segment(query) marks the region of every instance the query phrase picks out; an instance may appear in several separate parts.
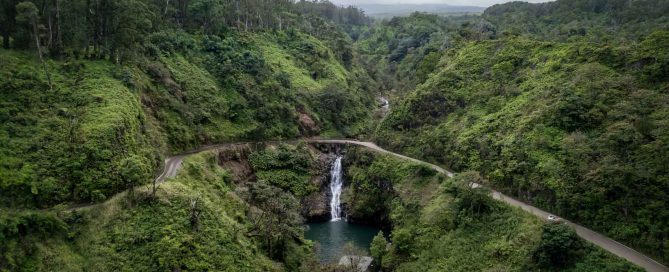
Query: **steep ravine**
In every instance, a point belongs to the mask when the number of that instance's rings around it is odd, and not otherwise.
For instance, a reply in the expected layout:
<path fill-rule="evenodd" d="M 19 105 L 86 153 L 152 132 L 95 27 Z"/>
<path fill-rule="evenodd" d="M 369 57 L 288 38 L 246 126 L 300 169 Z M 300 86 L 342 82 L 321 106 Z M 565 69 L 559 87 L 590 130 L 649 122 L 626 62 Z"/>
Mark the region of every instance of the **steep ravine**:
<path fill-rule="evenodd" d="M 357 188 L 351 184 L 352 177 L 348 169 L 354 162 L 347 160 L 347 150 L 343 145 L 333 144 L 321 144 L 315 143 L 306 145 L 313 159 L 311 166 L 309 181 L 317 190 L 300 198 L 301 214 L 304 218 L 306 223 L 327 222 L 332 219 L 331 209 L 332 191 L 330 187 L 333 173 L 331 171 L 338 156 L 341 156 L 343 186 L 342 191 L 340 217 L 351 223 L 362 224 L 389 230 L 390 226 L 387 208 L 380 209 L 370 214 L 360 213 L 353 205 L 351 196 L 358 195 L 351 191 Z M 265 149 L 274 149 L 277 145 L 267 144 L 245 144 L 224 147 L 218 150 L 219 165 L 230 172 L 236 184 L 258 181 L 256 171 L 248 160 L 252 153 Z M 392 196 L 392 187 L 389 181 L 379 183 L 385 195 Z M 385 200 L 380 200 L 379 206 L 385 207 Z"/>
<path fill-rule="evenodd" d="M 306 222 L 326 222 L 331 219 L 330 206 L 331 193 L 330 186 L 330 171 L 337 155 L 342 152 L 340 145 L 329 145 L 311 144 L 307 146 L 312 158 L 310 173 L 309 183 L 317 189 L 313 192 L 299 198 L 301 206 L 301 214 L 304 218 Z M 230 172 L 235 183 L 240 184 L 258 181 L 257 170 L 253 168 L 249 158 L 253 153 L 266 149 L 274 149 L 278 145 L 266 144 L 242 144 L 240 145 L 228 146 L 218 149 L 218 153 L 219 165 Z"/>

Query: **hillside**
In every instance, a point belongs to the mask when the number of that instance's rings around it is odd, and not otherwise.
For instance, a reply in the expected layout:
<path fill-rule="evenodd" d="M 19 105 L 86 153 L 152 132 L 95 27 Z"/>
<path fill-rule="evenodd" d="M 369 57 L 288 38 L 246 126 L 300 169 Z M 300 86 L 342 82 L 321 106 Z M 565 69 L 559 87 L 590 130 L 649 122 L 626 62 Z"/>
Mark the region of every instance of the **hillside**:
<path fill-rule="evenodd" d="M 405 153 L 443 163 L 455 171 L 478 170 L 490 181 L 489 185 L 589 226 L 656 256 L 666 258 L 667 215 L 661 207 L 666 206 L 666 171 L 668 138 L 666 129 L 667 115 L 666 75 L 667 53 L 660 45 L 669 42 L 669 32 L 656 32 L 637 45 L 635 49 L 584 43 L 563 44 L 515 38 L 473 43 L 445 54 L 436 72 L 423 84 L 399 103 L 379 128 L 376 138 L 381 142 Z"/>
<path fill-rule="evenodd" d="M 116 271 L 123 270 L 146 271 L 184 270 L 249 271 L 293 271 L 311 259 L 309 241 L 303 240 L 295 197 L 269 188 L 254 186 L 244 189 L 253 193 L 253 198 L 246 195 L 235 181 L 233 170 L 220 167 L 225 161 L 221 160 L 226 151 L 202 153 L 187 160 L 177 177 L 160 186 L 155 193 L 145 187 L 118 195 L 103 204 L 73 211 L 18 213 L 11 212 L 2 214 L 3 226 L 1 234 L 9 238 L 3 245 L 3 268 L 12 271 Z M 265 232 L 269 226 L 259 228 L 259 223 L 253 213 L 262 213 L 262 216 L 275 218 L 285 225 L 276 228 L 283 234 L 270 236 Z M 287 211 L 269 210 L 270 206 L 257 199 L 270 195 L 274 198 L 283 198 L 292 217 L 277 213 Z M 14 239 L 16 227 L 26 239 Z M 274 239 L 276 248 L 267 248 L 266 242 Z M 226 152 L 244 152 L 240 149 Z"/>
<path fill-rule="evenodd" d="M 0 68 L 2 76 L 2 147 L 2 187 L 1 200 L 5 205 L 46 207 L 67 202 L 93 202 L 103 200 L 127 187 L 147 183 L 159 167 L 162 154 L 187 150 L 206 144 L 247 139 L 283 139 L 322 134 L 347 136 L 360 134 L 373 107 L 373 82 L 358 64 L 341 62 L 326 42 L 297 30 L 268 33 L 231 33 L 225 37 L 213 36 L 200 37 L 182 32 L 158 32 L 149 37 L 146 47 L 156 50 L 136 65 L 114 65 L 104 60 L 48 60 L 47 65 L 51 79 L 51 90 L 38 60 L 31 53 L 4 50 L 0 51 L 1 62 L 9 64 Z M 128 158 L 139 164 L 134 170 L 132 180 L 123 174 Z"/>
<path fill-rule="evenodd" d="M 386 239 L 379 234 L 371 244 L 371 253 L 384 271 L 483 271 L 487 270 L 498 271 L 638 271 L 639 269 L 583 241 L 569 228 L 560 224 L 547 223 L 523 211 L 512 208 L 491 199 L 485 189 L 470 188 L 469 182 L 482 182 L 478 172 L 467 172 L 448 179 L 423 165 L 408 163 L 387 155 L 382 155 L 360 148 L 352 148 L 347 154 L 347 178 L 351 184 L 344 198 L 350 206 L 349 217 L 385 218 L 392 226 L 390 237 L 391 245 L 386 247 Z"/>
<path fill-rule="evenodd" d="M 486 8 L 473 6 L 458 6 L 443 4 L 361 4 L 356 6 L 364 11 L 366 15 L 375 18 L 387 18 L 407 16 L 415 12 L 422 12 L 441 15 L 445 15 L 478 14 L 483 12 Z"/>
<path fill-rule="evenodd" d="M 384 92 L 393 93 L 400 96 L 413 89 L 419 84 L 425 81 L 435 67 L 444 51 L 471 40 L 485 40 L 494 37 L 492 26 L 476 16 L 442 17 L 437 15 L 422 13 L 414 13 L 407 17 L 396 17 L 388 21 L 378 22 L 372 27 L 361 33 L 355 45 L 363 61 Z"/>
<path fill-rule="evenodd" d="M 296 234 L 282 239 L 252 230 L 248 206 L 263 206 L 230 192 L 235 188 L 226 173 L 198 162 L 207 175 L 187 173 L 172 183 L 161 185 L 155 196 L 145 188 L 162 169 L 164 156 L 215 143 L 272 139 L 288 139 L 318 135 L 345 137 L 362 134 L 374 107 L 374 83 L 352 53 L 352 42 L 339 24 L 319 13 L 320 4 L 298 5 L 287 1 L 239 6 L 233 15 L 222 2 L 194 1 L 184 8 L 184 2 L 127 1 L 76 1 L 43 3 L 38 10 L 35 2 L 3 2 L 0 14 L 4 49 L 0 49 L 0 158 L 0 271 L 161 270 L 228 270 L 236 266 L 250 271 L 293 270 L 312 259 L 308 241 L 292 241 L 301 237 L 299 214 L 288 223 Z M 94 203 L 105 204 L 82 212 L 65 209 Z M 194 214 L 204 215 L 200 226 L 189 221 Z M 281 246 L 262 244 L 269 239 L 281 240 Z M 357 16 L 358 9 L 345 9 L 351 18 Z M 275 196 L 283 191 L 272 185 L 269 192 Z M 203 206 L 189 207 L 194 199 Z"/>
<path fill-rule="evenodd" d="M 501 33 L 509 33 L 523 35 L 529 35 L 543 39 L 560 40 L 588 39 L 602 41 L 614 41 L 623 42 L 628 39 L 637 40 L 655 31 L 669 29 L 669 2 L 661 0 L 618 0 L 614 1 L 602 0 L 561 0 L 535 4 L 517 2 L 495 5 L 485 10 L 483 17 L 494 24 Z"/>
<path fill-rule="evenodd" d="M 0 271 L 342 271 L 343 267 L 323 262 L 322 251 L 329 251 L 328 261 L 339 260 L 341 255 L 371 256 L 375 271 L 638 271 L 642 268 L 665 270 L 669 259 L 669 34 L 669 6 L 662 0 L 561 0 L 538 4 L 511 2 L 490 7 L 482 14 L 448 15 L 415 12 L 402 17 L 374 20 L 356 6 L 341 7 L 329 1 L 253 0 L 117 0 L 27 1 L 7 0 L 0 5 Z M 582 233 L 585 226 L 644 254 L 600 236 L 597 240 Z M 305 238 L 315 224 L 321 231 Z M 535 208 L 530 213 L 513 207 Z"/>

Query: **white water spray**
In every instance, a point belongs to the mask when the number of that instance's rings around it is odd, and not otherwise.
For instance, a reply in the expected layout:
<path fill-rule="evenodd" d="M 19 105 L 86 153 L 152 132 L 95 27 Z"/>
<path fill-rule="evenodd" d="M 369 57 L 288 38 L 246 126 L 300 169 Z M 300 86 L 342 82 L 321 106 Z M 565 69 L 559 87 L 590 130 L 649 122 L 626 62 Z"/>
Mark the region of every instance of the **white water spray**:
<path fill-rule="evenodd" d="M 336 221 L 341 220 L 341 201 L 340 199 L 343 185 L 342 170 L 342 163 L 341 165 L 342 156 L 337 156 L 333 165 L 330 173 L 331 179 L 330 183 L 331 197 L 330 203 L 331 211 L 331 221 Z"/>
<path fill-rule="evenodd" d="M 387 111 L 389 110 L 390 106 L 389 100 L 383 97 L 380 98 L 380 99 L 382 103 L 382 108 Z"/>

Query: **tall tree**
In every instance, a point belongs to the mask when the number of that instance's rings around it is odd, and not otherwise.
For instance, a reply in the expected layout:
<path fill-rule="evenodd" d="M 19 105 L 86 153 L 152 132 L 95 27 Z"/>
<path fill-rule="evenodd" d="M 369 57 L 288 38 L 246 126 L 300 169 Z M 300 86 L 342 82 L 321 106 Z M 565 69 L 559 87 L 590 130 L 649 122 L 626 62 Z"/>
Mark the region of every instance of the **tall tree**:
<path fill-rule="evenodd" d="M 10 48 L 10 42 L 11 36 L 14 31 L 15 26 L 16 22 L 15 23 L 16 10 L 15 8 L 17 3 L 13 0 L 3 0 L 0 4 L 0 31 L 2 35 L 3 39 L 3 47 L 6 49 Z"/>
<path fill-rule="evenodd" d="M 34 3 L 28 1 L 24 1 L 17 4 L 16 9 L 16 21 L 20 22 L 32 28 L 33 35 L 35 40 L 35 43 L 37 48 L 37 52 L 47 78 L 50 90 L 54 89 L 53 88 L 51 78 L 46 63 L 43 58 L 42 48 L 40 42 L 38 28 L 38 10 Z"/>

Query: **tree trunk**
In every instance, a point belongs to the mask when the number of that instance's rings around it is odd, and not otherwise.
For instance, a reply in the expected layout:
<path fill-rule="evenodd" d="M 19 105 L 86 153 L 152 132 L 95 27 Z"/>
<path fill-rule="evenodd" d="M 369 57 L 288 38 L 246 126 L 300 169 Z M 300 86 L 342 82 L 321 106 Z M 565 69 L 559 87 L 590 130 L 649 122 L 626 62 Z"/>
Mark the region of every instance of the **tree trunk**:
<path fill-rule="evenodd" d="M 8 50 L 11 46 L 10 38 L 15 29 L 16 23 L 15 17 L 16 17 L 15 5 L 18 4 L 13 0 L 9 1 L 11 8 L 7 6 L 4 8 L 8 9 L 3 12 L 5 12 L 6 20 L 1 28 L 3 29 L 3 47 Z M 2 5 L 7 5 L 3 3 Z"/>
<path fill-rule="evenodd" d="M 282 29 L 282 18 L 279 14 L 278 20 L 279 26 L 279 31 L 283 30 Z"/>
<path fill-rule="evenodd" d="M 55 49 L 56 53 L 60 58 L 62 55 L 63 47 L 62 43 L 62 39 L 60 23 L 61 23 L 60 18 L 60 0 L 54 0 L 55 2 L 55 8 L 56 16 L 55 21 L 56 31 L 55 36 L 56 34 L 56 44 Z"/>
<path fill-rule="evenodd" d="M 10 34 L 8 30 L 4 30 L 3 33 L 3 46 L 5 49 L 9 49 L 10 47 Z"/>
<path fill-rule="evenodd" d="M 241 23 L 240 16 L 240 5 L 239 0 L 237 0 L 236 3 L 236 18 L 237 16 L 236 24 L 236 28 L 239 32 L 239 27 Z"/>
<path fill-rule="evenodd" d="M 53 42 L 53 28 L 52 15 L 53 14 L 49 13 L 48 18 L 48 25 L 49 35 L 47 44 L 47 48 L 52 48 Z"/>
<path fill-rule="evenodd" d="M 165 10 L 164 8 L 163 16 L 166 16 L 167 14 L 168 9 L 170 0 L 166 0 L 165 3 Z"/>
<path fill-rule="evenodd" d="M 53 89 L 51 78 L 46 64 L 43 58 L 42 53 L 41 46 L 39 40 L 37 24 L 35 20 L 33 18 L 32 22 L 35 39 L 36 44 L 39 58 L 41 63 L 42 63 L 44 71 L 48 81 L 49 86 L 49 90 L 52 91 Z"/>

